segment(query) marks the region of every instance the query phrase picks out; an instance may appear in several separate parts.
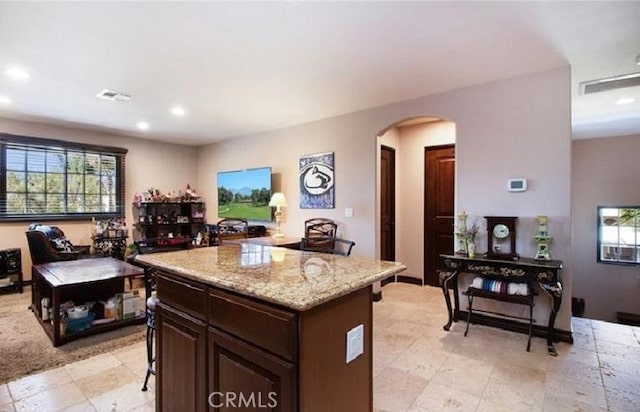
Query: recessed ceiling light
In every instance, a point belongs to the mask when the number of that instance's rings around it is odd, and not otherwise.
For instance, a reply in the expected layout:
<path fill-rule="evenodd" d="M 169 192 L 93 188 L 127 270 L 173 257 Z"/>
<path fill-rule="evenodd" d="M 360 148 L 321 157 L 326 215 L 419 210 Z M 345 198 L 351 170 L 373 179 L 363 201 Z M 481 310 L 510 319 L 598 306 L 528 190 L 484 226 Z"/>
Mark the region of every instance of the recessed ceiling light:
<path fill-rule="evenodd" d="M 141 121 L 136 124 L 137 128 L 141 130 L 148 130 L 149 128 L 149 124 L 147 122 Z"/>
<path fill-rule="evenodd" d="M 181 106 L 176 106 L 172 108 L 171 109 L 171 113 L 176 116 L 180 117 L 184 116 L 186 112 L 185 112 L 184 108 L 180 107 Z"/>
<path fill-rule="evenodd" d="M 616 104 L 620 105 L 624 105 L 629 104 L 635 102 L 635 99 L 633 98 L 622 98 L 618 100 L 617 99 Z"/>
<path fill-rule="evenodd" d="M 12 101 L 8 97 L 0 95 L 0 104 L 5 105 L 7 105 L 11 103 Z"/>
<path fill-rule="evenodd" d="M 10 77 L 17 80 L 25 80 L 30 78 L 30 76 L 27 72 L 22 69 L 18 67 L 10 67 L 5 70 L 5 74 Z"/>

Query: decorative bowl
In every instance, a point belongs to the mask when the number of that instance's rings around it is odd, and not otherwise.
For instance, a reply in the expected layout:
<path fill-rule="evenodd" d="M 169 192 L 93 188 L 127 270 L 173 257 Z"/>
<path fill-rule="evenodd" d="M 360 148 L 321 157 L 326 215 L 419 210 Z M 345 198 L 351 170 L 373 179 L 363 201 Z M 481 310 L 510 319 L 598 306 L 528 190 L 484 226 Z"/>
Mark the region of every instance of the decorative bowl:
<path fill-rule="evenodd" d="M 75 306 L 67 310 L 67 315 L 69 319 L 79 319 L 84 318 L 88 316 L 89 310 L 88 306 L 84 305 L 79 305 L 81 306 Z"/>

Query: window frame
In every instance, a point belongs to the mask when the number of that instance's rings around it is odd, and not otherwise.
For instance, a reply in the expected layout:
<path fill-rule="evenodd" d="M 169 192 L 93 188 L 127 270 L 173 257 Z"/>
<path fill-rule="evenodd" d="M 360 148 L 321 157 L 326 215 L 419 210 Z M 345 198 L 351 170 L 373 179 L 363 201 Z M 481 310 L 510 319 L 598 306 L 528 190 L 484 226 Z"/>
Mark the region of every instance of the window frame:
<path fill-rule="evenodd" d="M 614 205 L 616 206 L 597 206 L 596 222 L 597 236 L 597 263 L 610 265 L 631 266 L 640 266 L 640 206 Z M 635 257 L 635 261 L 624 260 L 620 260 L 620 251 L 615 259 L 604 259 L 602 255 L 602 250 L 609 242 L 604 242 L 601 228 L 604 227 L 601 216 L 602 209 L 633 209 L 638 211 L 636 215 L 634 224 L 630 226 L 635 228 L 635 244 L 630 247 L 633 251 Z M 620 236 L 618 234 L 618 240 L 615 246 L 611 245 L 611 247 L 621 248 Z M 615 226 L 620 227 L 617 223 Z"/>
<path fill-rule="evenodd" d="M 124 148 L 97 145 L 51 139 L 0 133 L 0 222 L 21 221 L 51 221 L 55 220 L 74 221 L 83 221 L 95 218 L 123 218 L 125 209 L 125 157 L 128 151 Z M 98 155 L 106 155 L 115 157 L 115 212 L 93 212 L 45 214 L 7 214 L 7 162 L 6 155 L 7 149 L 13 147 L 28 149 L 64 151 L 67 156 L 69 152 Z M 70 172 L 65 167 L 64 172 L 65 187 Z M 69 202 L 66 198 L 64 206 L 68 206 Z M 45 175 L 50 172 L 44 170 Z M 87 176 L 85 171 L 82 176 Z"/>

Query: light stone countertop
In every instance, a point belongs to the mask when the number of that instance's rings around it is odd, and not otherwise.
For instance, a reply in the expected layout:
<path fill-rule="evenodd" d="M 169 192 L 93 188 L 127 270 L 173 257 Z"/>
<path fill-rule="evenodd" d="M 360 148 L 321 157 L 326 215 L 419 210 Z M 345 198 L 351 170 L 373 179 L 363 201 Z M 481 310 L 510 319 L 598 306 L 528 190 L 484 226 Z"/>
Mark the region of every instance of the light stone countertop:
<path fill-rule="evenodd" d="M 290 249 L 248 244 L 202 248 L 137 256 L 135 261 L 190 279 L 300 311 L 306 310 L 354 291 L 405 270 L 406 266 L 402 263 L 318 253 L 306 252 Z"/>

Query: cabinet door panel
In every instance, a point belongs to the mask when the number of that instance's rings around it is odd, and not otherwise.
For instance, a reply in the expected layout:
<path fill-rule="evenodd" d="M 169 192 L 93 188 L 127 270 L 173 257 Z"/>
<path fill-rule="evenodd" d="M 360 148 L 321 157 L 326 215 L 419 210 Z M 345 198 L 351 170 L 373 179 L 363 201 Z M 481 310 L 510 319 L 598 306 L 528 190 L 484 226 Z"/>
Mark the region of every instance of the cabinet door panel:
<path fill-rule="evenodd" d="M 165 305 L 160 305 L 157 311 L 158 352 L 158 368 L 157 391 L 158 411 L 205 411 L 207 406 L 206 381 L 206 324 Z M 170 396 L 163 396 L 163 394 L 170 394 Z"/>
<path fill-rule="evenodd" d="M 294 365 L 251 345 L 234 338 L 214 328 L 209 328 L 209 392 L 209 405 L 211 411 L 232 411 L 236 410 L 249 411 L 296 411 L 296 397 L 294 387 L 295 369 Z"/>

